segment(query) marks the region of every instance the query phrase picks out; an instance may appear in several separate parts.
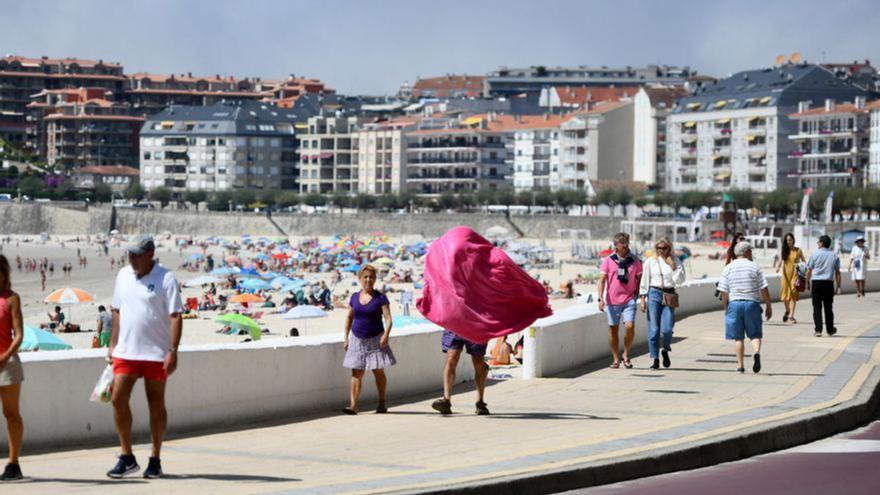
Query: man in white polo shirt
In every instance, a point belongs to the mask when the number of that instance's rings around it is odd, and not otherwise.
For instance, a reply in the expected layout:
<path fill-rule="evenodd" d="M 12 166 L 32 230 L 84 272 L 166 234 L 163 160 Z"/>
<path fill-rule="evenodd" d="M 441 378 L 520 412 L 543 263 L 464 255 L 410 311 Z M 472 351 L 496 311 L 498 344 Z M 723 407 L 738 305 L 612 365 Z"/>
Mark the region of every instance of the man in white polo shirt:
<path fill-rule="evenodd" d="M 177 368 L 177 350 L 182 334 L 182 304 L 177 281 L 171 272 L 154 260 L 155 244 L 150 236 L 140 236 L 127 247 L 129 265 L 121 269 L 117 275 L 112 305 L 112 333 L 108 356 L 112 362 L 115 376 L 112 395 L 115 422 L 122 450 L 117 465 L 106 474 L 112 478 L 121 478 L 139 470 L 131 445 L 132 414 L 129 405 L 131 391 L 138 378 L 143 377 L 150 414 L 152 452 L 144 478 L 157 478 L 162 476 L 160 450 L 166 427 L 165 391 L 166 379 Z"/>

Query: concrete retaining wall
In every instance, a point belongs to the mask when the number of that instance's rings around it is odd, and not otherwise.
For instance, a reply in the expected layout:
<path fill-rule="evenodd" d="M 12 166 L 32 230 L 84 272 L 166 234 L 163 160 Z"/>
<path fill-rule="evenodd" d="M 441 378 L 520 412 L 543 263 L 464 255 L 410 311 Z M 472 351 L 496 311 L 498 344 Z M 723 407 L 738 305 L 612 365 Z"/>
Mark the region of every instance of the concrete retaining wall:
<path fill-rule="evenodd" d="M 291 420 L 301 414 L 333 411 L 347 405 L 350 373 L 341 366 L 344 354 L 340 335 L 327 335 L 241 344 L 181 346 L 178 371 L 170 378 L 167 394 L 170 433 L 184 434 L 199 429 L 241 428 L 257 421 Z M 51 448 L 112 442 L 116 437 L 111 406 L 87 401 L 93 386 L 105 366 L 105 350 L 73 350 L 21 354 L 25 373 L 22 395 L 22 413 L 25 419 L 27 448 Z M 399 364 L 388 371 L 390 399 L 441 390 L 445 355 L 440 352 L 440 331 L 409 327 L 394 332 L 390 342 Z M 148 414 L 142 386 L 140 381 L 133 395 L 134 431 L 142 440 L 149 437 Z M 372 376 L 367 375 L 362 395 L 363 403 L 375 402 L 376 394 Z M 458 381 L 473 380 L 473 369 L 463 363 L 458 370 Z M 0 452 L 6 447 L 5 434 L 0 441 Z"/>
<path fill-rule="evenodd" d="M 573 307 L 559 312 L 551 317 L 539 320 L 533 326 L 534 331 L 525 331 L 523 374 L 528 378 L 550 376 L 581 366 L 598 359 L 607 359 L 611 355 L 607 343 L 608 327 L 606 314 L 582 307 Z M 721 302 L 714 295 L 717 278 L 689 282 L 678 290 L 681 305 L 676 312 L 676 319 L 703 312 L 722 310 Z M 637 312 L 635 346 L 647 343 L 647 322 L 643 313 Z M 778 302 L 780 292 L 780 275 L 769 275 L 768 280 L 771 299 Z M 865 290 L 880 290 L 880 270 L 870 270 Z M 848 273 L 843 273 L 843 293 L 855 293 L 855 287 Z M 785 309 L 780 304 L 774 304 L 774 320 L 780 320 Z M 801 305 L 802 311 L 809 311 L 809 291 L 801 296 L 808 306 Z M 723 336 L 724 322 L 719 319 L 718 330 Z M 806 316 L 802 321 L 810 320 Z"/>

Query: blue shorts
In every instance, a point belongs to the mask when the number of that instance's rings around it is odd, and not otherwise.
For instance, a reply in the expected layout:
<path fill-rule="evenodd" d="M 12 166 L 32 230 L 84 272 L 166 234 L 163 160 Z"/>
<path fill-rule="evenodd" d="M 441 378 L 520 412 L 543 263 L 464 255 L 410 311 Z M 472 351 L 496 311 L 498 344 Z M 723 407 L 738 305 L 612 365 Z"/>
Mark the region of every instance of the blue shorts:
<path fill-rule="evenodd" d="M 636 300 L 632 299 L 626 303 L 618 305 L 606 305 L 605 312 L 607 316 L 609 326 L 619 326 L 622 318 L 624 324 L 625 323 L 634 322 L 636 314 Z"/>
<path fill-rule="evenodd" d="M 729 301 L 725 319 L 726 323 L 725 339 L 730 340 L 744 340 L 745 335 L 750 339 L 762 338 L 763 334 L 762 330 L 763 320 L 763 316 L 760 303 L 748 300 Z"/>
<path fill-rule="evenodd" d="M 485 356 L 487 349 L 487 344 L 477 344 L 461 338 L 451 331 L 444 329 L 441 340 L 442 350 L 445 354 L 449 349 L 460 350 L 464 348 L 469 355 L 480 358 Z"/>

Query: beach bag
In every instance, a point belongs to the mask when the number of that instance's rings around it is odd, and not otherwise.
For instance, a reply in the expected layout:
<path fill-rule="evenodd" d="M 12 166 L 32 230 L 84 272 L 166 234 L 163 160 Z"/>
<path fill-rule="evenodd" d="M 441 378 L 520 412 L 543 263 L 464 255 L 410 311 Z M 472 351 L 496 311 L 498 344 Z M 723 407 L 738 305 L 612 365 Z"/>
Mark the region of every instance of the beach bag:
<path fill-rule="evenodd" d="M 796 279 L 794 286 L 795 290 L 796 290 L 800 293 L 801 293 L 805 292 L 806 288 L 806 278 L 804 277 L 798 276 Z"/>
<path fill-rule="evenodd" d="M 109 403 L 112 396 L 112 389 L 114 378 L 112 365 L 107 365 L 103 371 L 94 387 L 89 400 L 92 402 L 103 403 Z"/>
<path fill-rule="evenodd" d="M 657 261 L 658 265 L 658 269 L 661 275 L 661 286 L 663 290 L 663 305 L 664 305 L 672 309 L 679 308 L 679 295 L 676 293 L 667 293 L 665 290 L 665 283 L 659 259 Z"/>

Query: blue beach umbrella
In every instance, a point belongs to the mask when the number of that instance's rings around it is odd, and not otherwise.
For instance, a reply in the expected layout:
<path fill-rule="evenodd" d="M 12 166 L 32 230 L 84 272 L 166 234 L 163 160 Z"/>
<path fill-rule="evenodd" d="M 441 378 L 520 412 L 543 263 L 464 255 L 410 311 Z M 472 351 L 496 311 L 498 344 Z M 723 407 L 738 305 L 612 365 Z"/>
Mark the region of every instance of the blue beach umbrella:
<path fill-rule="evenodd" d="M 62 350 L 72 349 L 72 346 L 68 344 L 54 334 L 42 329 L 31 327 L 26 325 L 24 328 L 24 334 L 22 343 L 20 348 L 23 350 L 33 351 Z"/>
<path fill-rule="evenodd" d="M 234 270 L 228 267 L 221 267 L 214 269 L 211 273 L 215 275 L 219 275 L 224 276 L 236 273 Z"/>
<path fill-rule="evenodd" d="M 245 280 L 240 283 L 240 287 L 250 290 L 266 290 L 271 288 L 271 286 L 268 282 L 258 279 L 254 278 L 250 278 Z"/>

